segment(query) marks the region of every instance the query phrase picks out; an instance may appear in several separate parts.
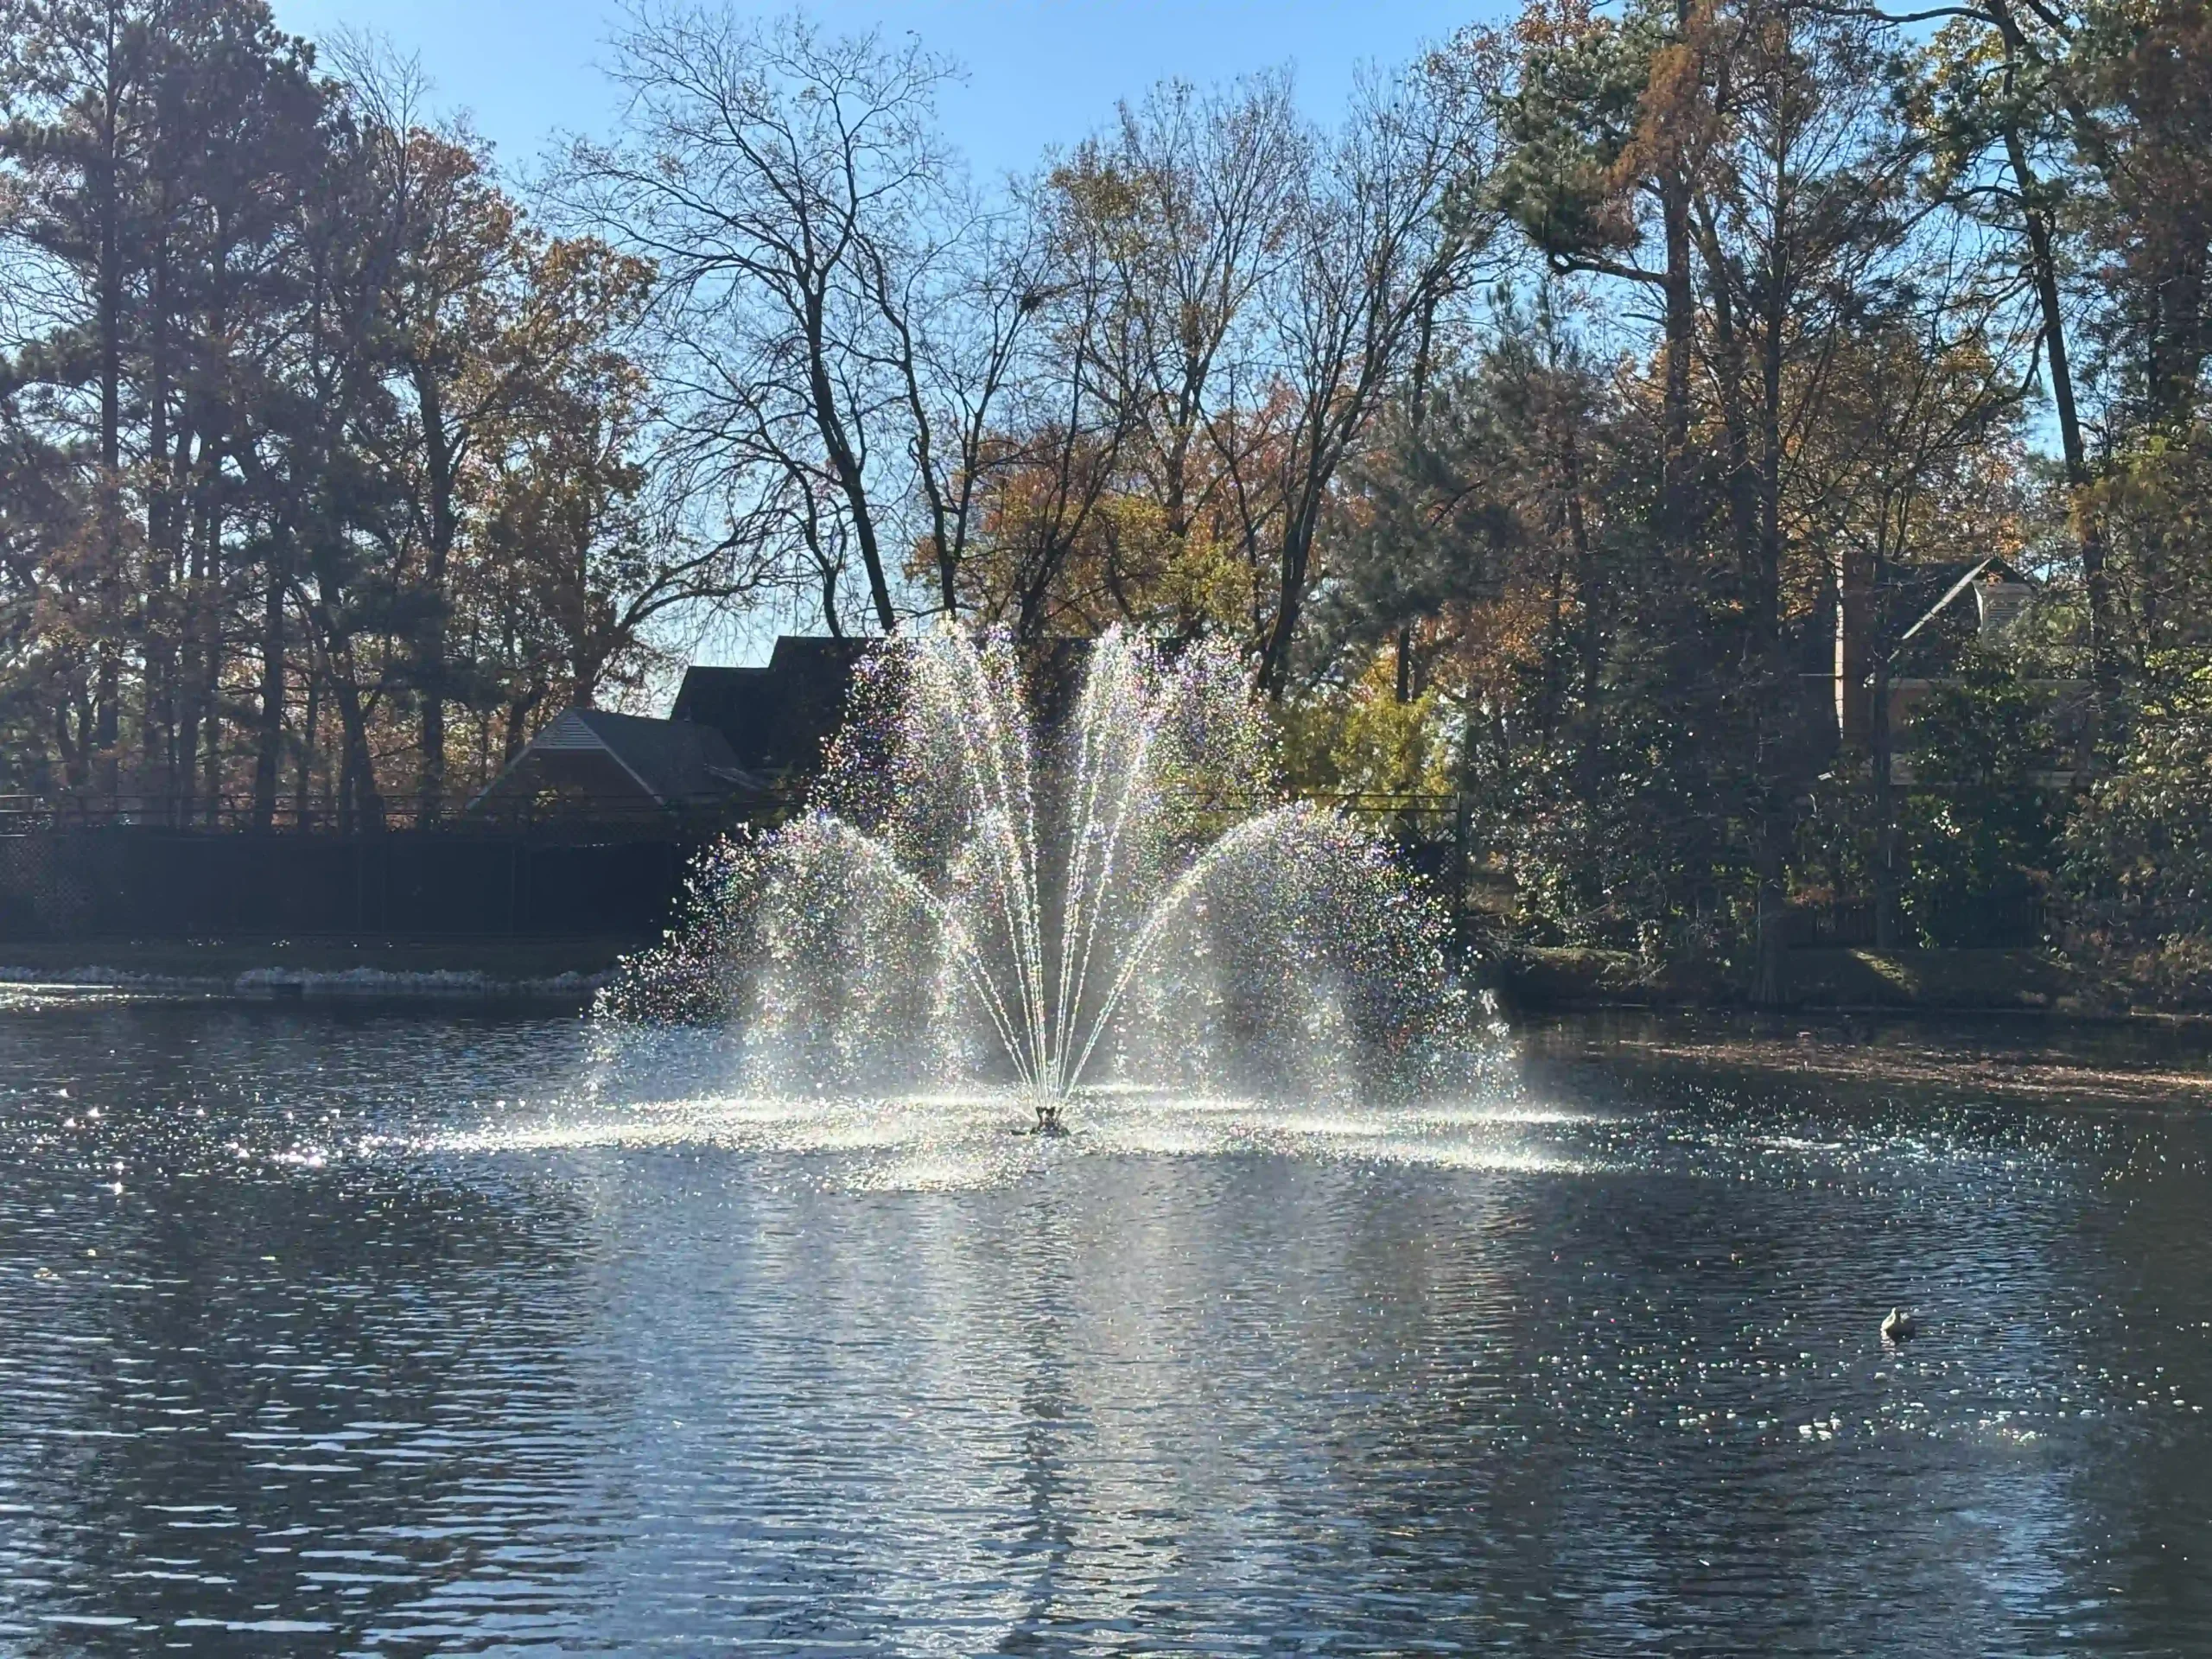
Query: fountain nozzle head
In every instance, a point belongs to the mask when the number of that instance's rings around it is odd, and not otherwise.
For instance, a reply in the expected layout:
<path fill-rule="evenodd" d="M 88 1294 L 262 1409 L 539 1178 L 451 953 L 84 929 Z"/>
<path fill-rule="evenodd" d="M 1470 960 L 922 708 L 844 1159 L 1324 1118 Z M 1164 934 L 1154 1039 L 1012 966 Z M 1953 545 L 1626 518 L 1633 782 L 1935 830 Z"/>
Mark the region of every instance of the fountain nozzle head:
<path fill-rule="evenodd" d="M 1037 1121 L 1035 1134 L 1049 1135 L 1055 1135 L 1066 1133 L 1060 1121 L 1060 1103 L 1055 1100 L 1039 1099 L 1035 1104 Z"/>

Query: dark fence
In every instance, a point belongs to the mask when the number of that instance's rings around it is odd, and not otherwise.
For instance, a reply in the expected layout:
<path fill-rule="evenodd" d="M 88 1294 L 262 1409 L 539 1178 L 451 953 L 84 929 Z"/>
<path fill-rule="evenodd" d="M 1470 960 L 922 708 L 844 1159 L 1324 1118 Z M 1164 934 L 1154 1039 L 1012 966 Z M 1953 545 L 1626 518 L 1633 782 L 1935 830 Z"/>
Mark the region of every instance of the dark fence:
<path fill-rule="evenodd" d="M 2032 893 L 1937 903 L 1915 919 L 1930 942 L 1938 946 L 1954 948 L 2027 948 L 2044 943 L 2051 932 L 2052 920 L 2042 899 Z"/>
<path fill-rule="evenodd" d="M 0 939 L 114 937 L 160 939 L 352 935 L 650 937 L 668 921 L 697 842 L 668 836 L 611 833 L 594 838 L 405 830 L 350 836 L 276 833 L 198 833 L 113 824 L 0 836 Z"/>
<path fill-rule="evenodd" d="M 1794 948 L 1872 947 L 1877 941 L 1877 912 L 1872 903 L 1843 902 L 1832 904 L 1792 906 L 1786 917 L 1787 942 Z"/>
<path fill-rule="evenodd" d="M 387 803 L 379 830 L 432 830 L 459 836 L 528 836 L 537 839 L 604 840 L 612 833 L 636 839 L 705 840 L 733 823 L 773 823 L 803 804 L 803 791 L 749 791 L 740 800 L 709 803 L 693 810 L 654 806 L 635 792 L 617 796 L 587 795 L 570 789 L 543 803 L 526 797 L 492 801 L 450 800 L 426 819 L 412 800 Z M 41 832 L 124 829 L 198 834 L 219 832 L 327 836 L 366 833 L 354 816 L 319 803 L 301 804 L 283 798 L 267 806 L 250 796 L 182 797 L 166 796 L 52 797 L 0 793 L 0 837 Z"/>
<path fill-rule="evenodd" d="M 275 830 L 171 828 L 132 805 L 90 813 L 0 800 L 0 940 L 119 938 L 156 940 L 313 937 L 653 937 L 672 918 L 692 858 L 725 824 L 665 818 L 619 824 L 569 819 L 531 824 L 469 818 L 437 827 L 345 835 L 327 825 L 299 823 Z M 1468 879 L 1465 816 L 1452 796 L 1375 795 L 1313 797 L 1387 841 L 1446 906 L 1459 906 Z M 1906 918 L 1905 935 L 1949 946 L 2031 946 L 2044 940 L 2049 925 L 2039 900 L 1977 903 Z M 1793 906 L 1786 921 L 1789 944 L 1799 948 L 1872 946 L 1877 930 L 1870 902 Z M 1260 804 L 1222 801 L 1224 816 Z M 772 822 L 785 808 L 780 802 L 755 822 Z"/>
<path fill-rule="evenodd" d="M 784 800 L 748 803 L 748 810 L 694 822 L 663 816 L 611 823 L 593 813 L 528 823 L 465 816 L 436 826 L 349 834 L 325 818 L 251 828 L 251 803 L 219 802 L 179 824 L 175 803 L 122 799 L 94 806 L 0 797 L 0 939 L 124 938 L 161 940 L 325 937 L 653 937 L 672 918 L 692 858 L 719 833 L 743 820 L 771 823 L 790 809 Z M 1347 795 L 1316 798 L 1387 840 L 1448 899 L 1457 883 L 1455 814 L 1450 797 Z M 1222 802 L 1224 812 L 1240 812 L 1261 803 Z"/>

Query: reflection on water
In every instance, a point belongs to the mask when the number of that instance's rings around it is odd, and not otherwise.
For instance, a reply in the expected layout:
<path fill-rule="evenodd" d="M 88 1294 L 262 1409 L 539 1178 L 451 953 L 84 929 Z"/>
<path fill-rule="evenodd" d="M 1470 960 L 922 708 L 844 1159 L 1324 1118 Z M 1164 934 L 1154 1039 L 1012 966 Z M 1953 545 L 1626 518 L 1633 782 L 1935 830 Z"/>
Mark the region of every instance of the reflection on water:
<path fill-rule="evenodd" d="M 2200 1087 L 2023 1098 L 1916 1068 L 1810 1064 L 1793 1035 L 1713 1046 L 1577 1027 L 1461 1098 L 1383 1112 L 1103 1093 L 1064 1141 L 1010 1134 L 1020 1112 L 969 1099 L 805 1103 L 722 1098 L 672 1064 L 656 1090 L 597 1076 L 581 1024 L 43 998 L 0 1016 L 0 1652 L 568 1652 L 1402 1651 L 2190 1652 L 2212 1645 L 2212 1176 Z M 1925 1335 L 1885 1351 L 1875 1329 L 1891 1302 L 1916 1304 Z"/>

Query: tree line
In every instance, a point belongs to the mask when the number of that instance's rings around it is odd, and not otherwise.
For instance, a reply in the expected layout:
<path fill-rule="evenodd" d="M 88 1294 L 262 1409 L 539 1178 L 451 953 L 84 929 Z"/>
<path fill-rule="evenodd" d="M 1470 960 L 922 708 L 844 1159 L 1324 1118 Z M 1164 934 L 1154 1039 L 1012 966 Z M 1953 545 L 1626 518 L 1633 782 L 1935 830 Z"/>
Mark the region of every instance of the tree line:
<path fill-rule="evenodd" d="M 2211 978 L 2202 838 L 2212 700 L 2203 649 L 2212 175 L 2212 23 L 2182 0 L 1977 0 L 1892 15 L 1861 0 L 1541 0 L 1361 81 L 1332 122 L 1303 114 L 1287 74 L 1161 84 L 1019 177 L 976 179 L 938 124 L 959 72 L 920 43 L 672 4 L 634 12 L 612 54 L 626 114 L 611 135 L 566 143 L 519 184 L 386 53 L 285 37 L 257 0 L 15 0 L 0 41 L 0 787 L 152 800 L 184 822 L 234 801 L 257 823 L 325 814 L 353 827 L 448 813 L 563 706 L 641 696 L 702 629 L 732 618 L 860 635 L 952 620 L 1037 642 L 1118 624 L 1237 643 L 1277 707 L 1296 780 L 1339 792 L 1454 797 L 1507 924 L 1526 938 L 1719 959 L 1779 996 L 1795 908 L 1862 901 L 1883 944 L 1970 942 L 1959 918 L 2031 897 L 2090 949 L 2178 984 Z M 1994 558 L 2037 592 L 2002 628 L 1911 630 L 1920 584 Z"/>
<path fill-rule="evenodd" d="M 0 385 L 0 711 L 8 787 L 156 802 L 183 823 L 235 801 L 259 825 L 315 807 L 356 826 L 380 826 L 393 811 L 434 817 L 568 700 L 588 702 L 639 682 L 654 661 L 656 618 L 745 591 L 743 552 L 684 537 L 649 467 L 657 390 L 640 322 L 652 284 L 648 262 L 588 236 L 554 234 L 518 200 L 466 125 L 428 123 L 414 73 L 363 48 L 325 61 L 253 3 L 54 3 L 11 5 L 0 45 L 0 207 L 7 348 Z"/>

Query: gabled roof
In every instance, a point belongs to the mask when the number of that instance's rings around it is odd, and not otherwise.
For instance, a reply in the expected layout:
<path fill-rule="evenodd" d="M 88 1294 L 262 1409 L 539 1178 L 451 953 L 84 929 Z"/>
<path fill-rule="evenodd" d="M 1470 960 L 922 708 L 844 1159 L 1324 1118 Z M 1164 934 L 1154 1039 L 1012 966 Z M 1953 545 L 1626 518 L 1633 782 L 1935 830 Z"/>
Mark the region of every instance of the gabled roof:
<path fill-rule="evenodd" d="M 671 804 L 721 795 L 733 787 L 755 782 L 739 764 L 719 730 L 670 720 L 628 715 L 594 709 L 571 709 L 562 718 L 578 721 L 661 802 Z"/>
<path fill-rule="evenodd" d="M 1925 593 L 1932 590 L 1938 595 L 1898 637 L 1898 644 L 1910 640 L 1979 582 L 1991 579 L 2012 586 L 2031 588 L 2039 585 L 2003 558 L 1992 555 L 1980 560 L 1905 568 L 1904 579 L 1893 585 Z"/>
<path fill-rule="evenodd" d="M 563 783 L 588 772 L 596 791 L 599 779 L 622 779 L 643 803 L 664 809 L 693 806 L 717 801 L 742 790 L 766 790 L 764 782 L 740 767 L 719 731 L 707 726 L 573 707 L 548 724 L 471 805 L 474 807 L 536 782 Z"/>
<path fill-rule="evenodd" d="M 810 770 L 818 765 L 828 741 L 841 723 L 854 670 L 871 643 L 868 640 L 786 636 L 779 639 L 767 665 L 757 667 L 693 667 L 688 670 L 671 712 L 672 721 L 718 731 L 740 766 L 763 774 Z"/>

